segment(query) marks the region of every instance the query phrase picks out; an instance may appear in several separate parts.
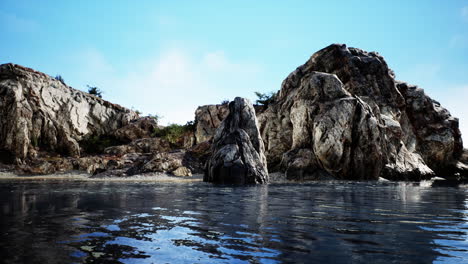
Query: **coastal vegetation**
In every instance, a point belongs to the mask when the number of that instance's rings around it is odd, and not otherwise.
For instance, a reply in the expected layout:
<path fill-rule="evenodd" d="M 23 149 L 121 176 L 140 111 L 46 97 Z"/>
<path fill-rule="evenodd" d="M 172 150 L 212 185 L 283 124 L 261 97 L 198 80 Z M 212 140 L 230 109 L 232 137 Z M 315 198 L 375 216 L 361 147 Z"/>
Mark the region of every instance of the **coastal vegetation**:
<path fill-rule="evenodd" d="M 88 91 L 88 93 L 96 96 L 100 98 L 102 98 L 102 95 L 103 91 L 98 88 L 99 87 L 87 85 Z"/>

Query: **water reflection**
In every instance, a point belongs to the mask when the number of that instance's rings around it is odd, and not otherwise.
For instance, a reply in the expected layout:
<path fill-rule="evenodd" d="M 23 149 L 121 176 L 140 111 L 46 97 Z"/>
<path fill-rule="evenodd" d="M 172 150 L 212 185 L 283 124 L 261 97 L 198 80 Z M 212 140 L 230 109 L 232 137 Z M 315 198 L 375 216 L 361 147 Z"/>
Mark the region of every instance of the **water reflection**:
<path fill-rule="evenodd" d="M 449 188 L 430 188 L 411 183 L 356 183 L 348 182 L 293 184 L 277 184 L 245 187 L 217 186 L 201 183 L 173 183 L 65 182 L 1 182 L 0 187 L 0 233 L 3 238 L 0 242 L 0 253 L 6 263 L 230 263 L 319 263 L 323 262 L 346 263 L 440 263 L 468 261 L 467 222 L 467 198 L 465 189 Z"/>

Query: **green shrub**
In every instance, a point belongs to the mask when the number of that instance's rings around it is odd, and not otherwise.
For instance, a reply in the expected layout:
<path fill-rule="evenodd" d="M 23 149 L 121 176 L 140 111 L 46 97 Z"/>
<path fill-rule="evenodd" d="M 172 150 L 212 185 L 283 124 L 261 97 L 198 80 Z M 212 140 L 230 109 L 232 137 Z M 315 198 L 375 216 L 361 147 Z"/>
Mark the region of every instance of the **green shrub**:
<path fill-rule="evenodd" d="M 142 112 L 136 109 L 132 106 L 131 109 L 133 111 L 139 116 L 143 113 Z"/>
<path fill-rule="evenodd" d="M 37 137 L 32 137 L 31 142 L 31 143 L 35 148 L 39 146 L 39 141 Z"/>
<path fill-rule="evenodd" d="M 195 125 L 193 121 L 189 121 L 184 125 L 175 124 L 171 124 L 165 127 L 161 128 L 156 128 L 151 136 L 156 137 L 160 137 L 165 139 L 171 143 L 177 145 L 179 145 L 181 140 L 183 139 L 183 136 L 190 132 L 193 132 L 195 128 Z"/>
<path fill-rule="evenodd" d="M 88 89 L 88 93 L 96 96 L 100 98 L 102 98 L 102 94 L 103 92 L 97 87 L 95 87 L 87 85 Z"/>
<path fill-rule="evenodd" d="M 66 85 L 64 80 L 61 75 L 56 75 L 54 78 L 59 81 L 63 84 Z"/>

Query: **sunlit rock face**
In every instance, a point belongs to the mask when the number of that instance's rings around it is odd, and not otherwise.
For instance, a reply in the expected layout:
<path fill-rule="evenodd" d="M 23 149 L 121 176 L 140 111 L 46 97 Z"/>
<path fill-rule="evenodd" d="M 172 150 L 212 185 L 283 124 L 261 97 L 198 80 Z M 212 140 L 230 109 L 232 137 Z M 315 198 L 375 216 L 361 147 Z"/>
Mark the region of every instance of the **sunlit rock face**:
<path fill-rule="evenodd" d="M 265 144 L 266 155 L 270 169 L 285 170 L 289 178 L 300 179 L 325 174 L 344 179 L 375 179 L 380 175 L 394 179 L 421 179 L 449 170 L 460 156 L 463 148 L 457 119 L 451 116 L 448 111 L 426 95 L 422 89 L 396 81 L 393 73 L 388 67 L 384 59 L 376 53 L 334 44 L 317 52 L 303 65 L 299 67 L 284 80 L 275 102 L 266 111 L 259 115 L 260 131 Z"/>
<path fill-rule="evenodd" d="M 110 134 L 117 129 L 127 124 L 137 117 L 136 113 L 130 110 L 108 102 L 99 98 L 74 89 L 47 75 L 15 64 L 2 64 L 0 68 L 0 150 L 20 162 L 27 158 L 34 158 L 37 149 L 41 150 L 50 151 L 72 156 L 80 156 L 80 150 L 79 141 L 88 136 Z"/>
<path fill-rule="evenodd" d="M 212 155 L 207 165 L 204 181 L 222 183 L 254 184 L 268 182 L 268 175 L 264 153 L 264 147 L 258 128 L 258 124 L 253 105 L 249 100 L 243 98 L 237 97 L 229 105 L 229 114 L 219 126 L 213 139 Z"/>
<path fill-rule="evenodd" d="M 195 123 L 196 125 L 195 140 L 197 144 L 212 139 L 217 129 L 229 113 L 229 108 L 227 104 L 221 104 L 219 105 L 206 105 L 198 107 L 195 113 Z"/>

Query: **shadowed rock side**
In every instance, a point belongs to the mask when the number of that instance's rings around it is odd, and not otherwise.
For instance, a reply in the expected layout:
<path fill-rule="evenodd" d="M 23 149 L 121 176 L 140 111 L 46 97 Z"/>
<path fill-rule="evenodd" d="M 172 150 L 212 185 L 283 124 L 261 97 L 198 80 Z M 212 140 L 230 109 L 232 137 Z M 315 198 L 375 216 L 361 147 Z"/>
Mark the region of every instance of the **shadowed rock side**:
<path fill-rule="evenodd" d="M 388 67 L 383 58 L 374 52 L 370 53 L 357 49 L 335 44 L 317 52 L 303 65 L 299 67 L 284 80 L 276 102 L 259 116 L 260 128 L 265 145 L 269 168 L 285 170 L 289 178 L 299 179 L 321 175 L 331 175 L 338 178 L 349 179 L 375 179 L 381 175 L 393 179 L 409 179 L 416 180 L 431 176 L 436 172 L 439 176 L 451 170 L 462 153 L 462 142 L 457 119 L 453 117 L 437 102 L 425 95 L 422 89 L 395 81 L 393 73 Z"/>
<path fill-rule="evenodd" d="M 2 64 L 0 70 L 0 150 L 14 162 L 21 163 L 28 158 L 34 158 L 36 154 L 36 149 L 54 152 L 72 156 L 80 156 L 80 150 L 79 141 L 90 135 L 110 134 L 117 129 L 127 124 L 138 115 L 134 112 L 91 95 L 71 88 L 45 74 L 14 64 Z"/>
<path fill-rule="evenodd" d="M 247 184 L 264 183 L 268 182 L 268 174 L 266 166 L 266 159 L 264 155 L 264 148 L 262 140 L 259 133 L 257 120 L 252 103 L 246 99 L 237 97 L 229 105 L 229 114 L 217 130 L 213 140 L 212 151 L 212 155 L 208 162 L 204 178 L 204 181 L 222 183 L 230 183 Z"/>

